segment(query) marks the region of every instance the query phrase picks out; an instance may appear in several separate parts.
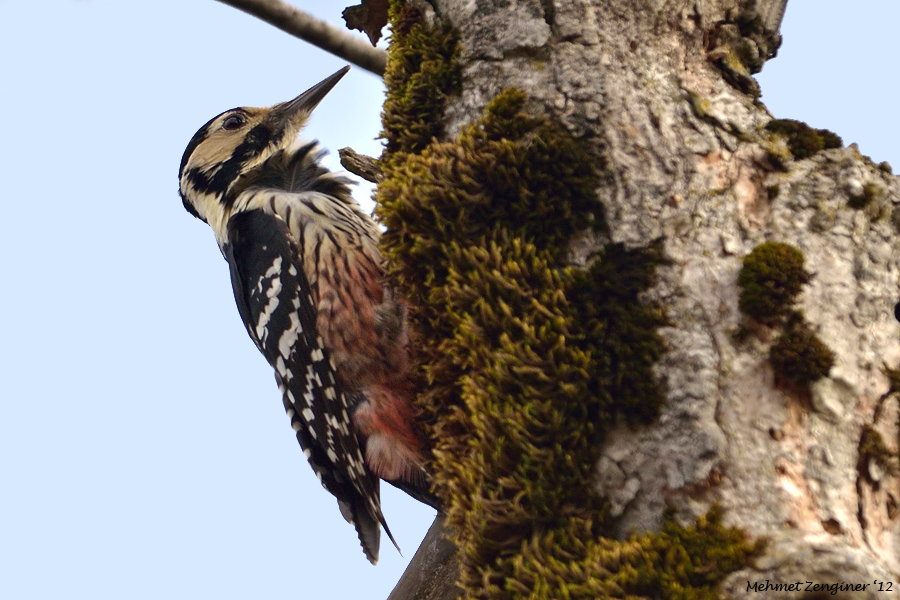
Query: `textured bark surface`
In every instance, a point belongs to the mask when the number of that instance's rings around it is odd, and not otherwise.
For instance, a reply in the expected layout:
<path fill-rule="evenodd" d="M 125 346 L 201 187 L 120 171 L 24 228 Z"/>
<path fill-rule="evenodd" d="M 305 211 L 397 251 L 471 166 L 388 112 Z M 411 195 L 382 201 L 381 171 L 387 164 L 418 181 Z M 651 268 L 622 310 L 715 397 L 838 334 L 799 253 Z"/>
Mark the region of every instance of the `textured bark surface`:
<path fill-rule="evenodd" d="M 774 46 L 784 2 L 760 0 L 753 11 L 737 0 L 478 0 L 433 0 L 434 18 L 451 23 L 460 35 L 463 52 L 463 93 L 450 101 L 447 116 L 451 136 L 479 116 L 486 103 L 506 87 L 517 87 L 592 146 L 607 163 L 598 198 L 606 207 L 611 240 L 586 240 L 573 250 L 573 261 L 582 265 L 602 241 L 645 247 L 660 236 L 672 265 L 661 269 L 659 283 L 647 296 L 666 305 L 672 325 L 661 331 L 670 347 L 657 372 L 668 393 L 660 419 L 643 428 L 620 427 L 608 439 L 596 470 L 596 490 L 610 499 L 619 535 L 657 527 L 668 504 L 685 523 L 721 503 L 729 523 L 771 541 L 753 568 L 732 574 L 722 590 L 727 597 L 750 597 L 746 581 L 896 582 L 900 573 L 900 483 L 895 472 L 860 457 L 864 432 L 876 430 L 892 453 L 898 448 L 898 399 L 886 397 L 890 384 L 881 367 L 900 364 L 900 325 L 894 312 L 900 296 L 900 181 L 849 147 L 822 151 L 802 160 L 785 159 L 785 144 L 762 130 L 773 117 L 755 98 L 749 74 L 728 61 L 737 47 L 747 67 L 756 47 L 757 70 Z M 737 277 L 744 257 L 763 241 L 785 241 L 800 249 L 813 276 L 797 303 L 814 330 L 837 356 L 830 375 L 802 391 L 777 380 L 767 355 L 779 331 L 751 322 L 739 311 Z M 748 40 L 734 23 L 754 17 L 762 28 Z M 866 190 L 875 198 L 865 209 L 852 209 L 847 202 Z M 880 597 L 871 587 L 842 597 Z M 445 597 L 394 593 L 392 599 Z M 802 597 L 802 590 L 768 597 Z"/>
<path fill-rule="evenodd" d="M 459 596 L 460 591 L 456 584 L 459 572 L 454 546 L 445 538 L 444 518 L 438 515 L 401 579 L 387 600 L 453 600 Z"/>

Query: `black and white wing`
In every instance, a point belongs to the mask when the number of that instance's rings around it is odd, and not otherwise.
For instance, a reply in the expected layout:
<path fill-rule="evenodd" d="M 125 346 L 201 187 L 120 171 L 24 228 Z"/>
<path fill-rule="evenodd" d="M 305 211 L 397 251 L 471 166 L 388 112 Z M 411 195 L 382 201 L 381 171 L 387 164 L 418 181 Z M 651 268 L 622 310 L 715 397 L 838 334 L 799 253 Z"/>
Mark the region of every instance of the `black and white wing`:
<path fill-rule="evenodd" d="M 377 561 L 380 535 L 379 522 L 393 541 L 380 508 L 379 481 L 366 467 L 360 442 L 353 428 L 350 415 L 355 402 L 343 392 L 328 353 L 316 331 L 316 311 L 307 277 L 303 271 L 297 247 L 288 227 L 281 218 L 258 209 L 236 214 L 228 221 L 226 243 L 223 251 L 230 266 L 232 284 L 237 306 L 250 336 L 273 368 L 293 428 L 305 455 L 323 486 L 336 497 L 344 517 L 355 525 L 365 554 L 373 564 Z"/>

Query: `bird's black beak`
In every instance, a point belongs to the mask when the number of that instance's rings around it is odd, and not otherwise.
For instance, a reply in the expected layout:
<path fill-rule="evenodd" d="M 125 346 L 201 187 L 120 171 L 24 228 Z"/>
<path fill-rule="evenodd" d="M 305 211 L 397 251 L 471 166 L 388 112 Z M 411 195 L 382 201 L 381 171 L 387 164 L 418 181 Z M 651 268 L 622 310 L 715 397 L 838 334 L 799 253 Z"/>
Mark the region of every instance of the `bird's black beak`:
<path fill-rule="evenodd" d="M 302 113 L 309 115 L 328 93 L 349 70 L 349 65 L 345 67 L 315 85 L 292 100 L 285 103 L 278 107 L 278 111 L 283 119 L 288 120 Z"/>

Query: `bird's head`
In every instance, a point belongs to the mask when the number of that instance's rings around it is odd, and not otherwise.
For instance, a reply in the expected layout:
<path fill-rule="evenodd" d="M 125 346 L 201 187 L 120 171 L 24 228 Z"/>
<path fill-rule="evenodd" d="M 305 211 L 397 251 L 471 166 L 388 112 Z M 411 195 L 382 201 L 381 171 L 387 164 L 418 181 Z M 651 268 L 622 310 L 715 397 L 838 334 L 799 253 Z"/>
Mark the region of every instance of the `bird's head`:
<path fill-rule="evenodd" d="M 193 215 L 205 221 L 224 215 L 234 198 L 234 192 L 240 181 L 263 166 L 266 161 L 277 152 L 291 147 L 315 107 L 346 73 L 350 67 L 345 67 L 291 100 L 265 108 L 237 108 L 220 113 L 198 130 L 189 143 L 183 155 L 179 172 L 180 192 L 185 208 Z"/>

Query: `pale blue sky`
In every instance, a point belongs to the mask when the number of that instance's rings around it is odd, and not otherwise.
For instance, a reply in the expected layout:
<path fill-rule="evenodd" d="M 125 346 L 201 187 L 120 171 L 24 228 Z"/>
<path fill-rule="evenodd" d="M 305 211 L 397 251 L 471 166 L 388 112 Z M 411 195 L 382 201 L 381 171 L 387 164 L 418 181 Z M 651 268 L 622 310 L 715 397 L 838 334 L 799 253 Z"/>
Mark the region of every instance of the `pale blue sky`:
<path fill-rule="evenodd" d="M 234 9 L 210 0 L 0 0 L 0 173 L 2 289 L 0 308 L 7 317 L 0 344 L 0 599 L 216 599 L 386 598 L 431 522 L 433 511 L 388 488 L 384 493 L 385 514 L 406 556 L 401 558 L 385 540 L 378 567 L 370 567 L 332 497 L 319 487 L 291 432 L 270 369 L 245 334 L 234 305 L 227 270 L 208 228 L 185 213 L 177 193 L 177 170 L 182 151 L 195 130 L 214 114 L 238 105 L 266 105 L 289 99 L 346 64 Z M 900 170 L 899 127 L 896 108 L 900 4 L 892 0 L 846 2 L 791 0 L 784 25 L 785 45 L 760 77 L 765 101 L 774 114 L 834 130 L 878 162 L 887 160 Z M 305 134 L 334 150 L 345 145 L 375 156 L 382 88 L 379 79 L 356 68 L 322 102 Z M 336 23 L 344 2 L 297 2 L 298 6 Z"/>

